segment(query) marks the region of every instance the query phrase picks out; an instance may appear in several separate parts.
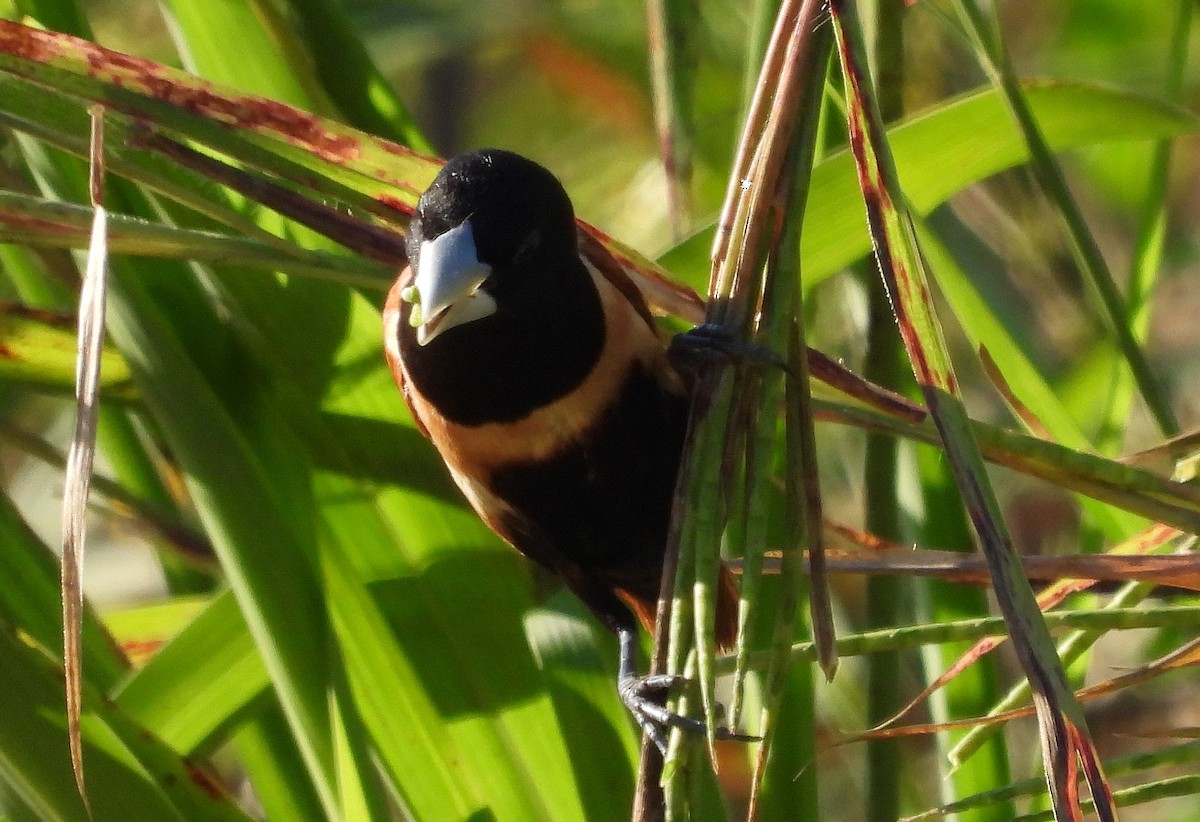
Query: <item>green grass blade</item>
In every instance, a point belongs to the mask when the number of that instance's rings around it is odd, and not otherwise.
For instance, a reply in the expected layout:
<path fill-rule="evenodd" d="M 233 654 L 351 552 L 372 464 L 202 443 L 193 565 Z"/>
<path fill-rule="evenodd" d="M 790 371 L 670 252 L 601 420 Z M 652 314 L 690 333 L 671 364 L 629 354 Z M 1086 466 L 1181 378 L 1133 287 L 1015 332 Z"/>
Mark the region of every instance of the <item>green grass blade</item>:
<path fill-rule="evenodd" d="M 360 35 L 354 30 L 346 6 L 329 0 L 290 0 L 289 4 L 301 21 L 299 28 L 308 52 L 314 62 L 314 71 L 322 86 L 349 123 L 368 132 L 400 143 L 422 153 L 432 153 L 432 148 L 421 133 L 417 124 L 388 80 L 373 62 Z"/>
<path fill-rule="evenodd" d="M 5 492 L 0 494 L 0 566 L 0 615 L 11 625 L 17 627 L 34 643 L 43 648 L 59 649 L 61 645 L 61 621 L 58 564 L 50 548 L 37 538 Z M 88 681 L 98 687 L 107 688 L 123 676 L 128 665 L 113 639 L 98 620 L 90 607 L 85 607 L 82 621 L 83 663 Z"/>
<path fill-rule="evenodd" d="M 1200 496 L 1194 488 L 1127 465 L 990 424 L 973 422 L 973 433 L 988 461 L 1056 484 L 1147 518 L 1170 524 L 1190 533 L 1200 527 Z M 933 445 L 939 443 L 937 431 L 929 422 L 911 425 L 875 411 L 814 398 L 814 404 L 818 418 L 859 426 L 868 430 L 887 432 Z"/>
<path fill-rule="evenodd" d="M 348 255 L 265 242 L 259 239 L 218 232 L 178 227 L 119 214 L 110 214 L 109 252 L 115 255 L 133 255 L 276 270 L 351 286 L 385 290 L 395 276 L 393 268 Z M 83 206 L 0 190 L 0 241 L 18 241 L 29 246 L 59 248 L 86 248 L 92 209 Z"/>
<path fill-rule="evenodd" d="M 293 820 L 315 820 L 323 817 L 323 809 L 320 800 L 307 776 L 306 768 L 288 724 L 278 704 L 268 692 L 256 707 L 253 716 L 239 726 L 231 741 L 245 767 L 256 797 L 262 806 L 266 819 Z"/>
<path fill-rule="evenodd" d="M 1126 297 L 1131 331 L 1137 343 L 1144 346 L 1150 325 L 1151 296 L 1162 266 L 1168 219 L 1168 187 L 1172 153 L 1172 140 L 1161 140 L 1153 148 L 1146 201 L 1142 213 Z M 1164 90 L 1166 99 L 1177 103 L 1182 99 L 1184 76 L 1187 66 L 1194 3 L 1187 0 L 1178 0 L 1171 28 L 1171 38 L 1167 51 L 1167 76 Z M 1120 368 L 1115 373 L 1106 415 L 1101 424 L 1100 448 L 1105 453 L 1116 453 L 1121 447 L 1133 396 L 1134 382 L 1132 372 Z"/>
<path fill-rule="evenodd" d="M 96 822 L 134 818 L 218 822 L 244 822 L 249 818 L 199 770 L 181 758 L 110 705 L 86 680 L 84 684 L 85 711 L 81 727 L 88 778 L 88 801 Z M 5 694 L 6 718 L 0 725 L 0 776 L 41 819 L 71 822 L 85 817 L 66 752 L 67 738 L 61 719 L 64 699 L 62 667 L 52 662 L 45 650 L 30 643 L 12 624 L 0 619 L 0 655 L 6 662 L 0 669 L 0 686 Z"/>
<path fill-rule="evenodd" d="M 113 693 L 113 698 L 122 709 L 177 750 L 191 753 L 211 749 L 221 738 L 218 734 L 261 694 L 270 687 L 270 680 L 232 592 L 227 590 L 217 595 L 141 668 L 129 676 Z"/>
<path fill-rule="evenodd" d="M 1045 768 L 1057 812 L 1067 819 L 1078 813 L 1075 777 L 1081 762 L 1096 802 L 1102 807 L 1111 798 L 1085 718 L 1069 686 L 1030 587 L 1020 567 L 960 396 L 939 320 L 935 313 L 912 219 L 907 210 L 868 82 L 862 38 L 852 5 L 837 2 L 832 9 L 850 105 L 851 144 L 856 158 L 875 250 L 917 381 L 946 451 L 946 456 L 990 569 L 996 598 L 1008 624 L 1016 653 L 1035 694 Z"/>
<path fill-rule="evenodd" d="M 1162 434 L 1171 436 L 1179 432 L 1179 424 L 1131 329 L 1125 303 L 1096 240 L 1090 230 L 1059 166 L 1054 159 L 1051 147 L 1022 92 L 1005 45 L 994 4 L 990 21 L 978 6 L 971 2 L 959 2 L 957 6 L 986 59 L 984 66 L 1002 92 L 1008 109 L 1019 128 L 1030 153 L 1030 168 L 1042 189 L 1058 210 L 1085 278 L 1092 286 L 1099 297 L 1106 324 L 1116 336 L 1117 343 Z"/>
<path fill-rule="evenodd" d="M 0 381 L 26 385 L 67 395 L 73 394 L 75 375 L 75 335 L 73 318 L 19 306 L 0 303 Z M 130 398 L 133 394 L 129 371 L 117 350 L 107 345 L 102 348 L 100 386 L 106 397 L 115 399 Z"/>

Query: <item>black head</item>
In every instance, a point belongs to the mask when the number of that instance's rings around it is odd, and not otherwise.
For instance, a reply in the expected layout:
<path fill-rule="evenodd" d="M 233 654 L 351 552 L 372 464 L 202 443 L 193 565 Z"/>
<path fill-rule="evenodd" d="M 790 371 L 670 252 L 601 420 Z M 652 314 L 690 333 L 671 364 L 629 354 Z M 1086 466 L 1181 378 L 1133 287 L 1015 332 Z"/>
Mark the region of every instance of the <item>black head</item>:
<path fill-rule="evenodd" d="M 517 154 L 497 149 L 484 149 L 455 157 L 448 162 L 419 200 L 407 240 L 410 261 L 419 261 L 422 242 L 433 240 L 471 218 L 475 244 L 480 260 L 500 271 L 506 271 L 523 256 L 540 254 L 548 256 L 575 253 L 576 245 L 573 207 L 566 192 L 557 178 L 542 166 Z"/>
<path fill-rule="evenodd" d="M 573 208 L 560 182 L 542 166 L 511 152 L 488 149 L 458 156 L 447 163 L 419 202 L 406 240 L 416 288 L 407 295 L 399 331 L 401 356 L 416 388 L 452 421 L 471 425 L 515 420 L 571 391 L 592 369 L 603 345 L 603 312 L 594 284 L 579 256 Z M 409 323 L 416 311 L 416 327 Z"/>

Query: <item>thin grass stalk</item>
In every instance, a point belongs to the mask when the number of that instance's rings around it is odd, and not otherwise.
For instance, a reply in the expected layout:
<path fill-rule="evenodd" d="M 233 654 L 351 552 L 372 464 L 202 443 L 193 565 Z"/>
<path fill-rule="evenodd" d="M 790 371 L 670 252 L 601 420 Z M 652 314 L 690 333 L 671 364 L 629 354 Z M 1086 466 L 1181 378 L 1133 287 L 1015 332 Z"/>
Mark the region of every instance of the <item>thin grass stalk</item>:
<path fill-rule="evenodd" d="M 716 248 L 726 255 L 714 257 L 714 282 L 734 258 L 739 271 L 755 271 L 767 242 L 778 254 L 788 253 L 778 246 L 780 235 L 787 230 L 784 221 L 801 219 L 814 152 L 820 98 L 831 40 L 814 3 L 784 3 L 765 59 L 759 89 L 752 104 L 752 116 L 766 119 L 748 121 L 739 148 L 737 180 L 742 181 L 730 191 L 738 200 L 726 202 L 722 215 L 737 215 L 733 223 L 718 225 L 725 240 L 739 239 L 737 244 L 718 242 Z M 807 513 L 815 518 L 807 529 L 810 546 L 810 572 L 813 578 L 810 604 L 816 636 L 826 651 L 820 663 L 828 679 L 837 667 L 832 651 L 832 611 L 824 575 L 819 522 L 819 495 L 816 491 L 815 454 L 804 455 L 813 509 Z M 766 309 L 758 339 L 761 344 L 784 351 L 790 322 L 783 322 L 770 311 L 797 315 L 802 309 L 799 287 L 786 282 L 781 286 L 762 285 L 761 292 L 765 295 L 778 288 Z M 807 359 L 791 376 L 805 385 L 801 416 L 788 420 L 812 428 L 811 416 L 807 410 Z M 743 154 L 753 139 L 758 141 L 752 155 Z M 799 154 L 791 155 L 792 141 L 799 141 Z M 800 271 L 785 266 L 798 279 Z"/>
<path fill-rule="evenodd" d="M 778 223 L 769 253 L 757 342 L 777 350 L 786 334 L 791 372 L 782 382 L 777 374 L 763 374 L 759 397 L 760 409 L 773 410 L 782 390 L 786 398 L 785 453 L 785 545 L 780 564 L 781 584 L 772 637 L 773 661 L 766 673 L 760 721 L 763 737 L 756 759 L 750 810 L 752 819 L 762 813 L 764 784 L 789 671 L 787 647 L 796 631 L 797 606 L 806 590 L 802 576 L 804 565 L 802 547 L 819 548 L 820 538 L 814 534 L 814 521 L 820 521 L 820 502 L 814 458 L 815 448 L 807 392 L 807 359 L 804 354 L 798 246 L 807 189 L 808 171 L 811 167 L 824 72 L 820 69 L 827 54 L 818 38 L 805 58 L 790 54 L 789 65 L 804 61 L 800 74 L 808 82 L 799 95 L 805 102 L 801 125 L 791 140 L 772 203 Z M 754 607 L 757 579 L 743 593 L 742 621 L 747 623 Z M 757 575 L 762 565 L 762 550 L 752 550 L 748 556 L 750 573 Z M 744 676 L 747 646 L 739 647 L 738 678 Z M 763 439 L 774 439 L 776 429 L 759 420 Z M 752 505 L 762 505 L 758 486 L 748 485 Z M 811 736 L 805 737 L 799 726 L 803 746 L 811 754 Z"/>
<path fill-rule="evenodd" d="M 696 0 L 646 0 L 652 99 L 660 154 L 667 182 L 667 202 L 672 234 L 676 241 L 685 236 L 690 228 L 692 208 L 692 188 L 695 126 L 693 103 L 696 63 L 695 42 L 700 14 Z"/>
<path fill-rule="evenodd" d="M 732 556 L 742 556 L 744 570 L 741 580 L 732 704 L 730 708 L 731 724 L 738 725 L 741 717 L 747 668 L 745 662 L 751 648 L 749 631 L 755 620 L 762 584 L 764 550 L 770 530 L 767 495 L 762 492 L 761 478 L 769 476 L 773 465 L 778 436 L 775 409 L 779 407 L 784 395 L 784 379 L 780 374 L 758 373 L 752 393 L 758 413 L 750 421 L 743 474 L 743 483 L 738 496 L 746 510 L 743 552 Z"/>
<path fill-rule="evenodd" d="M 722 471 L 726 432 L 719 423 L 731 417 L 733 377 L 728 371 L 706 375 L 697 388 L 691 416 L 697 421 L 697 440 L 694 448 L 696 471 L 691 480 L 687 522 L 680 548 L 679 569 L 676 580 L 676 601 L 672 613 L 673 623 L 679 623 L 679 630 L 672 633 L 667 673 L 680 673 L 686 663 L 698 676 L 711 765 L 716 768 L 714 675 L 712 665 L 716 647 L 713 623 L 715 616 L 715 584 L 720 557 L 716 553 L 725 527 L 728 509 Z"/>
<path fill-rule="evenodd" d="M 1044 792 L 1044 782 L 1036 777 L 1016 782 L 999 789 L 963 797 L 962 799 L 903 818 L 900 822 L 928 822 L 955 814 L 963 814 L 990 808 L 1011 808 L 1013 799 L 1039 795 Z M 1200 758 L 1200 742 L 1192 741 L 1144 753 L 1112 759 L 1106 763 L 1112 777 L 1124 777 L 1164 766 L 1181 765 L 1193 767 Z M 1015 818 L 1015 814 L 1008 812 L 1004 818 L 1010 819 Z"/>
<path fill-rule="evenodd" d="M 704 766 L 697 763 L 698 744 L 676 728 L 671 733 L 664 766 L 663 781 L 663 819 L 667 822 L 679 822 L 690 817 L 694 799 L 699 791 L 696 769 Z M 687 656 L 677 673 L 691 680 L 697 674 L 696 655 L 693 649 Z M 693 696 L 686 691 L 675 700 L 674 709 L 681 712 L 689 711 L 694 701 Z"/>
<path fill-rule="evenodd" d="M 1118 807 L 1126 807 L 1166 799 L 1189 796 L 1193 796 L 1200 791 L 1200 776 L 1185 775 L 1162 779 L 1153 783 L 1140 785 L 1119 789 L 1113 792 L 1113 798 Z M 1055 819 L 1051 811 L 1043 811 L 1017 817 L 1013 822 L 1048 822 Z M 1093 802 L 1084 803 L 1084 810 L 1094 813 Z"/>
<path fill-rule="evenodd" d="M 924 623 L 841 635 L 836 642 L 839 657 L 854 657 L 889 650 L 919 649 L 923 645 L 956 642 L 974 642 L 987 637 L 1006 637 L 1008 633 L 1002 615 L 962 619 L 945 623 Z M 1044 615 L 1047 626 L 1053 630 L 1074 630 L 1097 631 L 1156 629 L 1186 629 L 1196 624 L 1188 621 L 1200 619 L 1200 606 L 1163 606 L 1154 608 L 1123 608 L 1100 611 L 1078 610 L 1054 611 Z M 812 640 L 791 644 L 790 656 L 793 664 L 815 661 L 816 653 Z M 764 671 L 770 663 L 770 651 L 751 653 L 748 662 L 750 668 Z M 716 665 L 718 674 L 732 674 L 734 662 L 732 658 L 721 658 Z"/>
<path fill-rule="evenodd" d="M 773 437 L 764 437 L 764 428 L 774 429 L 773 415 L 765 421 L 757 414 L 752 414 L 746 422 L 744 458 L 734 463 L 730 486 L 734 489 L 730 495 L 730 525 L 726 530 L 722 547 L 722 556 L 741 559 L 754 577 L 743 573 L 739 590 L 739 600 L 735 654 L 740 655 L 746 652 L 749 622 L 740 601 L 747 596 L 747 583 L 752 588 L 760 588 L 762 551 L 756 549 L 763 544 L 765 513 L 760 495 L 754 493 L 754 476 L 762 476 L 765 468 L 761 447 L 766 439 L 769 448 L 773 443 Z M 744 698 L 745 670 L 739 667 L 735 673 L 727 719 L 732 727 L 740 726 Z M 743 370 L 751 386 L 746 396 L 761 398 L 763 389 L 760 375 L 752 370 Z M 756 408 L 777 407 L 755 403 Z M 753 564 L 746 564 L 752 557 L 756 560 Z"/>
<path fill-rule="evenodd" d="M 804 591 L 802 547 L 807 546 L 813 580 L 809 595 L 821 666 L 830 678 L 836 667 L 827 583 L 824 579 L 820 499 L 805 341 L 799 246 L 815 146 L 826 69 L 832 41 L 827 28 L 816 24 L 821 11 L 819 4 L 806 2 L 800 8 L 786 48 L 769 124 L 761 136 L 760 156 L 782 153 L 776 174 L 769 173 L 766 159 L 750 178 L 773 187 L 770 204 L 772 220 L 757 342 L 778 351 L 786 346 L 791 371 L 785 381 L 785 548 L 781 560 L 781 582 L 772 638 L 772 664 L 766 672 L 761 722 L 762 741 L 756 758 L 750 817 L 760 813 L 763 784 L 789 670 L 787 646 L 795 634 L 798 605 Z M 764 375 L 763 400 L 778 393 L 776 375 Z"/>
<path fill-rule="evenodd" d="M 662 580 L 656 612 L 655 628 L 649 673 L 653 675 L 667 672 L 673 637 L 677 636 L 683 622 L 677 615 L 675 592 L 681 585 L 678 578 L 682 568 L 689 564 L 680 562 L 681 546 L 685 540 L 684 496 L 682 492 L 692 481 L 696 456 L 688 446 L 684 451 L 679 471 L 662 571 Z M 664 818 L 666 801 L 661 783 L 663 775 L 664 757 L 648 734 L 642 734 L 639 761 L 631 818 L 632 822 L 658 822 Z M 691 444 L 693 424 L 690 414 L 685 441 Z"/>
<path fill-rule="evenodd" d="M 745 146 L 756 132 L 758 142 L 743 178 L 748 184 L 731 184 L 733 200 L 726 203 L 727 214 L 737 215 L 727 227 L 727 236 L 738 235 L 737 245 L 725 245 L 725 253 L 714 259 L 707 323 L 724 328 L 735 340 L 746 338 L 763 287 L 754 282 L 768 241 L 765 234 L 769 220 L 779 220 L 780 206 L 791 189 L 785 158 L 798 98 L 797 66 L 806 65 L 800 55 L 811 47 L 813 24 L 819 11 L 819 3 L 792 3 L 781 11 L 775 34 L 776 42 L 789 44 L 775 49 L 781 74 L 764 68 L 759 102 L 769 99 L 773 110 L 770 119 L 748 123 L 743 139 Z M 687 462 L 697 458 L 695 454 L 729 454 L 729 437 L 745 442 L 742 434 L 727 426 L 733 381 L 710 371 L 703 374 L 694 392 Z M 676 602 L 681 598 L 687 579 L 685 572 L 692 549 L 684 544 L 674 547 Z M 717 487 L 708 511 L 724 517 L 720 496 L 726 489 Z M 682 495 L 690 504 L 697 501 L 688 483 L 681 483 Z M 678 665 L 683 649 L 671 648 L 668 663 Z M 705 664 L 701 690 L 711 689 L 711 677 Z M 782 89 L 771 94 L 764 90 L 781 77 Z M 705 611 L 703 586 L 699 586 L 698 610 Z M 670 617 L 673 626 L 683 621 L 675 608 Z M 716 529 L 707 525 L 701 531 L 716 535 Z M 761 105 L 757 112 L 765 118 L 767 109 Z M 702 643 L 706 640 L 703 630 L 696 633 Z M 689 527 L 685 525 L 679 533 L 688 535 Z M 728 457 L 713 467 L 729 463 Z M 700 653 L 712 652 L 701 646 Z M 668 794 L 678 789 L 668 786 Z M 642 773 L 647 771 L 644 757 Z M 705 546 L 696 550 L 713 550 Z"/>
<path fill-rule="evenodd" d="M 749 117 L 750 108 L 757 89 L 759 76 L 770 42 L 772 32 L 783 0 L 756 0 L 753 6 L 750 25 L 747 34 L 741 98 L 742 98 L 741 122 L 750 122 Z"/>
<path fill-rule="evenodd" d="M 651 673 L 679 673 L 689 645 L 692 628 L 692 581 L 695 569 L 695 508 L 691 507 L 704 470 L 701 463 L 720 464 L 718 455 L 725 450 L 700 423 L 702 416 L 709 417 L 708 408 L 718 401 L 728 411 L 728 397 L 718 398 L 716 393 L 720 378 L 710 369 L 704 369 L 693 388 L 684 456 L 677 483 L 656 622 L 655 645 Z M 664 769 L 662 758 L 649 738 L 643 737 L 633 819 L 638 822 L 660 819 L 666 808 L 680 808 L 684 793 L 680 780 L 683 773 L 677 768 Z M 718 297 L 732 289 L 732 272 L 714 272 L 710 284 L 706 321 L 723 324 L 728 300 Z M 673 735 L 668 757 L 677 755 L 682 743 L 677 732 Z M 668 784 L 660 788 L 660 779 Z M 707 426 L 710 432 L 716 425 Z"/>
<path fill-rule="evenodd" d="M 1159 276 L 1163 260 L 1163 247 L 1166 233 L 1172 141 L 1164 140 L 1156 143 L 1152 151 L 1146 198 L 1142 211 L 1127 289 L 1126 299 L 1131 330 L 1138 343 L 1144 345 L 1149 327 L 1151 308 L 1150 297 Z M 1172 102 L 1182 102 L 1184 76 L 1187 66 L 1194 0 L 1178 0 L 1169 43 L 1163 97 Z M 1122 369 L 1117 369 L 1106 412 L 1103 417 L 1097 438 L 1097 449 L 1104 454 L 1119 454 L 1123 442 L 1133 391 L 1131 376 Z"/>
<path fill-rule="evenodd" d="M 1078 631 L 1058 642 L 1058 652 L 1064 666 L 1069 666 L 1081 658 L 1108 632 L 1104 631 L 1093 632 Z M 949 760 L 957 766 L 969 760 L 988 739 L 1000 732 L 998 727 L 985 726 L 966 732 L 948 754 Z M 1125 585 L 1105 602 L 1099 611 L 1112 611 L 1136 606 L 1150 596 L 1154 589 L 1151 584 L 1131 582 Z M 1014 684 L 1012 688 L 998 700 L 988 713 L 994 715 L 1010 710 L 1027 701 L 1029 697 L 1029 684 L 1023 680 Z"/>
<path fill-rule="evenodd" d="M 812 445 L 797 417 L 802 413 L 804 402 L 795 380 L 788 380 L 785 389 L 788 423 L 786 427 L 785 490 L 785 503 L 787 510 L 784 526 L 787 542 L 795 548 L 782 554 L 780 571 L 781 581 L 770 648 L 767 652 L 770 660 L 764 675 L 764 694 L 760 722 L 762 738 L 755 761 L 748 820 L 760 819 L 765 778 L 775 738 L 780 726 L 779 715 L 789 670 L 792 639 L 795 635 L 800 596 L 806 587 L 803 577 L 804 569 L 801 552 L 796 549 L 808 539 L 808 478 L 805 472 L 805 448 Z M 803 327 L 797 323 L 791 326 L 792 341 L 790 359 L 793 365 L 801 361 Z M 818 643 L 814 642 L 819 662 L 821 651 Z"/>
<path fill-rule="evenodd" d="M 744 208 L 744 198 L 738 194 L 748 179 L 753 157 L 765 126 L 772 88 L 769 84 L 762 82 L 762 78 L 771 78 L 780 76 L 787 41 L 781 34 L 792 30 L 797 23 L 799 3 L 786 0 L 780 6 L 759 74 L 759 80 L 745 117 L 745 125 L 739 140 L 731 170 L 722 209 L 717 221 L 710 258 L 715 261 L 724 260 L 736 238 L 734 233 L 743 229 L 744 223 L 736 217 L 738 210 Z M 709 285 L 710 294 L 717 291 L 719 269 L 715 267 Z"/>

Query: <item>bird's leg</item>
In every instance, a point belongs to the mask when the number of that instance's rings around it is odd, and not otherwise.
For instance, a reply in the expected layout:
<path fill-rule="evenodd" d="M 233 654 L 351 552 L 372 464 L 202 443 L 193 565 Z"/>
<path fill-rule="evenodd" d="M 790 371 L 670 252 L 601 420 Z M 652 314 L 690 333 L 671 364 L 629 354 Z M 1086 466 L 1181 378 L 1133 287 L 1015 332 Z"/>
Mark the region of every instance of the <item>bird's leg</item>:
<path fill-rule="evenodd" d="M 632 714 L 639 726 L 654 742 L 662 754 L 666 754 L 667 742 L 666 732 L 671 726 L 700 736 L 706 733 L 706 725 L 699 720 L 673 713 L 665 707 L 664 702 L 668 691 L 686 684 L 686 678 L 669 674 L 639 675 L 636 670 L 637 634 L 635 629 L 621 628 L 618 632 L 620 650 L 617 688 L 621 701 Z M 758 737 L 738 733 L 726 728 L 717 728 L 716 735 L 718 739 L 742 741 L 756 741 Z"/>
<path fill-rule="evenodd" d="M 666 754 L 666 728 L 674 723 L 683 728 L 693 722 L 703 730 L 702 723 L 672 713 L 663 705 L 667 691 L 686 683 L 682 677 L 664 674 L 640 676 L 636 670 L 637 634 L 635 629 L 623 628 L 618 631 L 619 647 L 618 693 L 622 702 L 631 713 L 641 729 L 651 738 L 662 753 Z"/>
<path fill-rule="evenodd" d="M 763 366 L 777 368 L 790 376 L 792 372 L 788 363 L 775 352 L 765 347 L 752 343 L 736 340 L 721 326 L 706 323 L 674 336 L 669 343 L 668 356 L 677 370 L 693 375 L 704 365 L 711 363 L 734 363 L 749 362 Z"/>

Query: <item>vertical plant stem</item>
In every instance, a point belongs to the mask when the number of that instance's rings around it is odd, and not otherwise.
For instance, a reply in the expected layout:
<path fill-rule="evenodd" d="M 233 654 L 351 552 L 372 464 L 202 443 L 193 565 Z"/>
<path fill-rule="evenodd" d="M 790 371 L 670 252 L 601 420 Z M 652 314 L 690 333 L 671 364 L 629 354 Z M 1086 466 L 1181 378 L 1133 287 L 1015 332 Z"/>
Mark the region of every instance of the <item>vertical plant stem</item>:
<path fill-rule="evenodd" d="M 647 0 L 649 49 L 652 91 L 660 154 L 667 180 L 668 206 L 673 235 L 678 240 L 686 234 L 690 224 L 693 163 L 694 122 L 692 96 L 695 89 L 694 30 L 699 13 L 695 0 Z"/>
<path fill-rule="evenodd" d="M 753 14 L 748 34 L 743 84 L 742 119 L 745 121 L 756 90 L 761 66 L 769 43 L 772 31 L 782 0 L 757 0 L 754 4 Z"/>
<path fill-rule="evenodd" d="M 968 522 L 962 512 L 962 502 L 941 453 L 921 448 L 917 457 L 926 515 L 917 536 L 926 544 L 971 546 L 972 542 Z M 949 801 L 1007 785 L 1011 780 L 1006 742 L 1002 735 L 994 735 L 973 758 L 964 762 L 949 755 L 950 751 L 966 734 L 962 731 L 948 731 L 937 735 L 939 761 L 953 766 L 949 777 L 941 783 L 943 801 Z M 1002 694 L 995 655 L 989 654 L 962 672 L 931 697 L 930 710 L 935 721 L 946 721 L 956 717 L 985 715 Z M 917 584 L 916 621 L 927 623 L 948 623 L 967 618 L 986 616 L 990 613 L 985 590 L 930 579 Z M 927 682 L 935 678 L 970 649 L 970 642 L 952 642 L 929 646 L 922 653 Z M 1016 810 L 1012 802 L 999 802 L 995 805 L 959 814 L 960 822 L 1003 822 L 1014 817 Z M 943 512 L 937 516 L 927 515 L 934 511 Z"/>
<path fill-rule="evenodd" d="M 913 384 L 887 293 L 880 278 L 867 266 L 860 266 L 868 297 L 868 336 L 864 375 L 871 382 L 897 389 Z M 865 524 L 869 532 L 888 539 L 901 541 L 901 511 L 898 496 L 898 442 L 892 437 L 872 432 L 867 435 L 864 459 L 864 484 Z M 904 69 L 904 7 L 901 0 L 877 0 L 874 51 L 878 80 L 879 103 L 884 122 L 896 121 L 903 113 Z M 899 816 L 899 794 L 903 760 L 898 739 L 874 739 L 867 743 L 867 790 L 864 797 L 866 818 L 874 822 L 889 822 Z M 897 672 L 902 670 L 905 655 L 897 651 L 887 651 L 868 657 L 867 724 L 873 726 L 895 714 L 904 704 Z M 901 624 L 902 592 L 912 586 L 905 579 L 887 576 L 871 576 L 867 583 L 867 626 L 878 627 Z"/>

